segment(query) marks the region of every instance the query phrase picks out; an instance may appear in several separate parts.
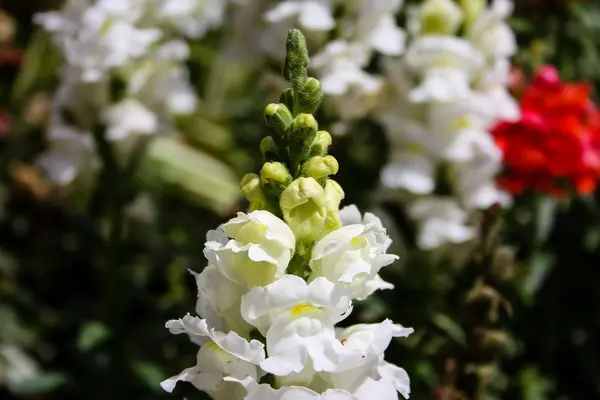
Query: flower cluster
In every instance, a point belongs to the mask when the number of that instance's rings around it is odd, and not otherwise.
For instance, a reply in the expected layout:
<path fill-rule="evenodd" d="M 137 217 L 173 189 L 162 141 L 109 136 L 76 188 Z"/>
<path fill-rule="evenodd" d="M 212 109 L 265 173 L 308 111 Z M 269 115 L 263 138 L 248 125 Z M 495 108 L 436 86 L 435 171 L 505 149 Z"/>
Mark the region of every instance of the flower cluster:
<path fill-rule="evenodd" d="M 274 25 L 275 30 L 294 25 L 294 18 L 298 18 L 298 24 L 304 29 L 314 32 L 330 32 L 336 27 L 335 38 L 327 42 L 317 39 L 321 49 L 311 61 L 314 68 L 323 85 L 323 92 L 328 95 L 327 103 L 329 110 L 333 110 L 340 120 L 345 121 L 366 116 L 373 108 L 384 86 L 384 81 L 381 76 L 371 74 L 365 70 L 371 61 L 375 52 L 389 56 L 398 56 L 404 51 L 404 31 L 396 25 L 395 19 L 401 5 L 402 0 L 382 0 L 375 2 L 368 0 L 346 2 L 337 0 L 327 1 L 304 1 L 286 0 L 271 8 L 265 15 L 266 20 Z M 274 37 L 271 29 L 264 33 L 266 38 Z M 338 15 L 334 21 L 333 14 L 334 6 Z"/>
<path fill-rule="evenodd" d="M 308 57 L 303 35 L 297 30 L 291 30 L 288 35 L 284 75 L 293 86 L 282 94 L 280 103 L 266 106 L 265 118 L 270 134 L 260 145 L 267 161 L 258 175 L 248 174 L 242 179 L 241 186 L 250 203 L 250 213 L 243 213 L 208 234 L 204 250 L 209 265 L 199 274 L 195 274 L 198 290 L 197 312 L 202 318 L 189 315 L 177 320 L 168 321 L 166 327 L 174 334 L 186 333 L 199 347 L 196 365 L 163 382 L 162 387 L 171 393 L 178 381 L 187 381 L 216 399 L 254 399 L 259 400 L 292 398 L 329 399 L 397 399 L 400 392 L 407 399 L 410 391 L 408 374 L 404 370 L 384 361 L 384 351 L 394 337 L 405 337 L 414 331 L 386 320 L 381 323 L 355 325 L 344 329 L 334 327 L 352 312 L 352 300 L 366 298 L 375 291 L 393 287 L 379 276 L 380 269 L 392 263 L 398 257 L 386 253 L 391 241 L 378 218 L 370 213 L 363 215 L 353 206 L 338 210 L 344 194 L 339 185 L 328 177 L 338 172 L 337 160 L 326 153 L 332 139 L 326 131 L 318 131 L 313 113 L 321 101 L 322 91 L 319 81 L 307 76 Z"/>
<path fill-rule="evenodd" d="M 511 0 L 494 0 L 489 8 L 484 0 L 465 0 L 458 3 L 453 0 L 428 0 L 408 10 L 408 29 L 407 48 L 403 57 L 385 59 L 386 74 L 395 90 L 377 117 L 388 133 L 392 148 L 391 160 L 382 173 L 382 182 L 388 189 L 401 189 L 409 204 L 409 214 L 421 226 L 417 245 L 424 249 L 433 249 L 448 243 L 460 243 L 472 238 L 476 232 L 468 222 L 473 212 L 497 203 L 504 204 L 511 199 L 495 186 L 495 177 L 501 167 L 501 153 L 489 132 L 498 120 L 518 118 L 518 108 L 506 89 L 511 71 L 509 59 L 516 49 L 514 35 L 505 21 L 512 9 Z"/>
<path fill-rule="evenodd" d="M 163 132 L 167 133 L 174 129 L 173 115 L 190 113 L 196 109 L 198 100 L 189 80 L 184 63 L 189 57 L 189 49 L 185 38 L 201 38 L 208 29 L 220 25 L 226 2 L 222 0 L 200 2 L 184 0 L 68 0 L 61 11 L 38 14 L 35 19 L 49 33 L 65 59 L 61 73 L 61 82 L 54 96 L 47 135 L 51 148 L 39 158 L 38 163 L 52 181 L 58 184 L 68 184 L 80 176 L 93 172 L 98 162 L 93 137 L 95 126 L 100 123 L 106 126 L 106 139 L 119 145 L 122 152 L 127 152 L 137 137 Z"/>
<path fill-rule="evenodd" d="M 565 183 L 580 194 L 590 194 L 595 190 L 600 176 L 600 112 L 590 99 L 591 85 L 584 83 L 561 83 L 557 70 L 551 66 L 544 66 L 538 71 L 532 84 L 525 89 L 521 99 L 521 119 L 517 121 L 499 123 L 492 132 L 499 148 L 503 150 L 505 172 L 500 182 L 505 189 L 517 195 L 528 189 L 559 195 L 565 194 Z"/>

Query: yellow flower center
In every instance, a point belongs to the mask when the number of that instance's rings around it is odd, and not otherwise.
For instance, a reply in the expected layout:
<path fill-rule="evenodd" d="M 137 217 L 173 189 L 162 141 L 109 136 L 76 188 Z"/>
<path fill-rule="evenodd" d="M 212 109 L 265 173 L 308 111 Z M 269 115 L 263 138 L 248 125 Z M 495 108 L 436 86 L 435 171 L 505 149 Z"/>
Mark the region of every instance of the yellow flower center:
<path fill-rule="evenodd" d="M 311 306 L 307 304 L 301 304 L 296 306 L 292 309 L 290 313 L 291 313 L 292 317 L 297 317 L 303 314 L 309 313 L 320 312 L 321 310 L 315 307 Z"/>

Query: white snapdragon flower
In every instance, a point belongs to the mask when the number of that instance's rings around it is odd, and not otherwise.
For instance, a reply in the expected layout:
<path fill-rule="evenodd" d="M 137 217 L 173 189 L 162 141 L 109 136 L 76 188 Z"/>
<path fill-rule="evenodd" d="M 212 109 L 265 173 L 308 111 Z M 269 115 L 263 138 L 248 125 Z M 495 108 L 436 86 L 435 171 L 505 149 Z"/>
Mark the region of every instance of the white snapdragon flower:
<path fill-rule="evenodd" d="M 335 27 L 335 21 L 332 15 L 332 1 L 328 0 L 286 0 L 276 5 L 265 14 L 265 19 L 271 23 L 276 23 L 284 21 L 297 16 L 300 26 L 308 30 L 317 31 L 329 31 Z"/>
<path fill-rule="evenodd" d="M 340 282 L 347 285 L 354 298 L 363 299 L 379 289 L 390 289 L 394 286 L 384 281 L 377 275 L 381 268 L 390 264 L 399 257 L 386 253 L 391 242 L 378 217 L 367 212 L 361 222 L 360 214 L 356 207 L 340 210 L 340 217 L 345 226 L 327 235 L 318 242 L 313 249 L 312 256 L 309 264 L 312 271 L 309 279 L 324 277 L 333 282 Z"/>
<path fill-rule="evenodd" d="M 470 81 L 483 63 L 482 57 L 468 41 L 456 37 L 433 35 L 426 35 L 416 39 L 408 48 L 406 54 L 406 64 L 423 79 L 420 85 L 410 93 L 410 99 L 415 102 L 442 101 L 450 101 L 463 98 L 470 94 Z"/>
<path fill-rule="evenodd" d="M 322 400 L 358 400 L 354 395 L 344 390 L 338 389 L 329 389 L 322 393 L 320 393 L 306 387 L 298 386 L 286 386 L 276 389 L 267 384 L 260 384 L 254 379 L 250 378 L 240 379 L 226 377 L 226 381 L 239 383 L 246 391 L 246 395 L 243 400 Z"/>
<path fill-rule="evenodd" d="M 95 145 L 91 133 L 79 131 L 67 125 L 61 124 L 51 125 L 47 132 L 47 137 L 51 144 L 50 148 L 37 158 L 36 163 L 44 172 L 51 182 L 61 185 L 66 185 L 72 183 L 79 176 L 86 176 L 92 173 L 97 169 L 99 162 L 98 158 L 95 152 Z"/>
<path fill-rule="evenodd" d="M 322 52 L 314 56 L 311 61 L 314 68 L 321 71 L 321 82 L 324 93 L 337 96 L 346 94 L 350 89 L 355 88 L 365 93 L 374 93 L 380 90 L 382 84 L 381 80 L 367 73 L 362 69 L 368 61 L 369 54 L 367 48 L 361 44 L 355 44 L 342 41 L 335 41 L 328 44 Z"/>
<path fill-rule="evenodd" d="M 202 37 L 211 29 L 220 26 L 223 22 L 224 14 L 227 3 L 225 0 L 206 0 L 202 1 L 194 0 L 160 0 L 155 10 L 156 17 L 161 23 L 173 28 L 188 37 L 198 39 Z"/>
<path fill-rule="evenodd" d="M 336 330 L 335 325 L 351 314 L 353 292 L 364 298 L 375 290 L 393 287 L 377 276 L 379 268 L 390 263 L 397 257 L 385 254 L 391 242 L 379 218 L 369 213 L 362 215 L 354 205 L 339 211 L 339 219 L 345 225 L 324 238 L 323 259 L 305 259 L 304 263 L 323 268 L 320 263 L 330 262 L 334 271 L 326 276 L 312 276 L 308 281 L 300 276 L 285 274 L 296 245 L 294 235 L 284 221 L 264 210 L 242 214 L 207 234 L 206 255 L 210 264 L 199 274 L 194 274 L 198 288 L 197 312 L 203 319 L 188 314 L 183 319 L 168 321 L 166 325 L 173 334 L 186 333 L 193 342 L 201 346 L 196 365 L 165 381 L 161 385 L 170 393 L 179 381 L 189 382 L 215 399 L 342 399 L 367 400 L 375 393 L 384 400 L 397 399 L 398 392 L 407 397 L 409 392 L 409 380 L 405 371 L 384 361 L 383 354 L 393 337 L 407 337 L 413 331 L 386 320 L 380 324 L 360 325 Z M 351 264 L 373 264 L 368 274 L 357 276 Z M 277 388 L 258 381 L 266 374 L 270 374 Z M 343 234 L 337 244 L 332 234 L 353 230 L 353 234 Z M 357 254 L 352 247 L 357 241 L 366 245 Z M 349 284 L 339 277 L 345 274 L 353 281 Z M 344 260 L 348 261 L 349 271 L 344 271 Z M 261 341 L 246 339 L 251 337 L 262 337 Z"/>
<path fill-rule="evenodd" d="M 102 116 L 102 120 L 107 125 L 106 136 L 108 140 L 121 140 L 135 134 L 146 135 L 155 133 L 158 128 L 158 119 L 156 115 L 139 101 L 135 99 L 125 99 L 105 110 Z"/>
<path fill-rule="evenodd" d="M 410 392 L 410 379 L 405 370 L 384 361 L 384 352 L 394 337 L 407 337 L 415 330 L 394 324 L 391 320 L 387 319 L 378 324 L 362 324 L 354 325 L 344 329 L 337 328 L 337 337 L 345 347 L 359 351 L 363 357 L 361 364 L 357 367 L 343 372 L 323 374 L 322 378 L 334 387 L 347 390 L 352 393 L 364 391 L 363 385 L 373 386 L 369 380 L 383 384 L 390 385 L 394 388 L 393 395 L 397 396 L 396 391 L 408 399 Z"/>
<path fill-rule="evenodd" d="M 106 125 L 106 139 L 119 142 L 115 150 L 121 158 L 130 156 L 139 135 L 167 134 L 175 131 L 175 115 L 193 113 L 200 103 L 191 82 L 185 63 L 190 54 L 185 37 L 201 37 L 207 30 L 221 24 L 225 1 L 215 0 L 208 2 L 192 0 L 69 0 L 61 10 L 36 15 L 34 20 L 49 32 L 53 41 L 63 54 L 66 63 L 61 69 L 61 81 L 52 103 L 52 120 L 59 120 L 65 110 L 73 117 L 74 131 L 88 131 L 100 121 Z M 45 170 L 64 171 L 59 180 L 57 171 L 47 174 L 58 184 L 71 181 L 81 172 L 96 168 L 85 163 L 96 160 L 87 153 L 76 155 L 73 143 L 65 151 L 64 140 L 54 143 L 53 135 L 49 133 L 50 149 L 37 161 Z M 111 106 L 109 93 L 110 82 L 115 78 L 125 83 L 124 97 Z M 64 124 L 53 124 L 52 130 Z"/>
<path fill-rule="evenodd" d="M 208 265 L 198 274 L 192 272 L 195 277 L 198 290 L 198 297 L 196 305 L 196 313 L 205 319 L 209 325 L 217 329 L 227 331 L 232 330 L 242 334 L 250 332 L 252 328 L 248 323 L 243 320 L 240 312 L 241 298 L 247 291 L 244 287 L 232 281 L 228 278 L 214 265 Z"/>
<path fill-rule="evenodd" d="M 386 130 L 393 148 L 389 164 L 382 169 L 381 180 L 388 189 L 402 189 L 401 196 L 408 204 L 409 214 L 418 224 L 419 236 L 417 242 L 420 248 L 431 249 L 450 243 L 460 243 L 472 239 L 475 231 L 472 215 L 494 204 L 508 204 L 511 198 L 497 187 L 495 180 L 501 169 L 501 152 L 496 146 L 489 132 L 498 121 L 518 118 L 518 106 L 507 89 L 510 67 L 509 57 L 516 51 L 514 36 L 506 21 L 512 9 L 512 0 L 495 0 L 486 9 L 484 4 L 460 5 L 452 0 L 427 0 L 409 9 L 407 50 L 402 58 L 389 59 L 384 62 L 385 73 L 396 92 L 377 117 Z M 446 198 L 432 197 L 440 183 L 444 183 Z"/>
<path fill-rule="evenodd" d="M 260 364 L 262 369 L 277 376 L 284 376 L 301 373 L 307 368 L 311 371 L 335 371 L 344 367 L 353 356 L 356 363 L 356 354 L 346 349 L 335 336 L 334 324 L 344 319 L 351 311 L 351 302 L 343 286 L 336 285 L 323 278 L 318 278 L 308 284 L 302 278 L 292 275 L 285 275 L 277 281 L 264 287 L 257 287 L 242 297 L 241 311 L 245 320 L 257 328 L 260 333 L 266 337 L 268 358 Z"/>
<path fill-rule="evenodd" d="M 474 238 L 476 233 L 474 228 L 468 226 L 468 213 L 460 207 L 459 203 L 454 199 L 450 197 L 429 197 L 416 200 L 408 209 L 408 213 L 414 220 L 418 221 L 420 226 L 417 241 L 419 247 L 427 250 L 436 248 L 446 244 L 455 244 L 465 242 Z"/>
<path fill-rule="evenodd" d="M 435 160 L 430 156 L 420 151 L 412 151 L 408 150 L 393 153 L 389 163 L 383 169 L 381 173 L 381 180 L 384 186 L 391 189 L 403 189 L 418 195 L 426 195 L 432 193 L 435 187 L 435 175 L 436 169 Z"/>
<path fill-rule="evenodd" d="M 284 274 L 295 248 L 295 238 L 289 226 L 283 221 L 267 211 L 260 210 L 247 214 L 238 212 L 238 216 L 222 226 L 223 233 L 230 239 L 225 243 L 218 241 L 210 241 L 206 243 L 205 254 L 212 264 L 216 266 L 232 281 L 249 288 L 265 285 L 273 282 Z"/>
<path fill-rule="evenodd" d="M 206 391 L 215 399 L 227 399 L 237 390 L 222 379 L 226 376 L 259 379 L 262 375 L 257 365 L 265 359 L 264 345 L 256 340 L 247 341 L 234 332 L 224 333 L 208 327 L 206 320 L 186 314 L 182 319 L 167 321 L 166 326 L 172 334 L 187 334 L 193 341 L 201 346 L 197 356 L 197 364 L 166 380 L 161 383 L 162 388 L 171 393 L 178 381 L 186 381 L 191 383 L 200 390 Z"/>

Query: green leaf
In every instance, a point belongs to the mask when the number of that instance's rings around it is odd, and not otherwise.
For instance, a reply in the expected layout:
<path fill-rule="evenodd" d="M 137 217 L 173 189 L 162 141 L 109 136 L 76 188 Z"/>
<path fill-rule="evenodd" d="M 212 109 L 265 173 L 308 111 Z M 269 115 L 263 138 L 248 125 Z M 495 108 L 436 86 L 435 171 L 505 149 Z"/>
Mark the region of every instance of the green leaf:
<path fill-rule="evenodd" d="M 172 186 L 181 192 L 190 201 L 209 208 L 218 213 L 223 214 L 229 213 L 234 205 L 239 199 L 240 193 L 238 176 L 231 167 L 215 157 L 192 147 L 178 138 L 165 136 L 156 138 L 149 144 L 147 157 L 140 167 L 139 176 L 143 183 L 158 192 L 162 192 L 168 186 Z"/>
<path fill-rule="evenodd" d="M 458 323 L 448 316 L 440 313 L 433 316 L 432 321 L 435 325 L 449 336 L 453 340 L 458 343 L 462 345 L 466 345 L 466 336 L 462 328 Z"/>
<path fill-rule="evenodd" d="M 87 322 L 81 329 L 77 341 L 77 346 L 80 351 L 86 352 L 93 349 L 107 339 L 110 335 L 110 331 L 105 325 L 100 322 L 93 321 L 91 322 Z"/>
<path fill-rule="evenodd" d="M 535 243 L 538 245 L 543 244 L 547 239 L 553 227 L 558 205 L 557 201 L 549 196 L 541 195 L 536 198 L 535 203 Z"/>
<path fill-rule="evenodd" d="M 25 97 L 31 92 L 33 87 L 41 81 L 51 78 L 55 78 L 61 62 L 61 57 L 46 33 L 42 31 L 38 31 L 31 40 L 25 52 L 24 57 L 26 61 L 20 73 L 15 82 L 11 96 L 13 102 L 18 103 L 24 101 Z"/>
<path fill-rule="evenodd" d="M 158 383 L 162 381 L 165 377 L 163 371 L 159 367 L 159 366 L 153 363 L 140 361 L 133 364 L 133 368 L 135 372 L 148 386 L 150 388 L 157 392 L 161 390 Z"/>
<path fill-rule="evenodd" d="M 524 300 L 524 301 L 529 302 L 537 292 L 546 279 L 551 269 L 554 259 L 554 255 L 549 253 L 538 251 L 531 256 L 526 274 L 522 278 L 520 288 L 520 293 Z"/>
<path fill-rule="evenodd" d="M 11 391 L 20 396 L 24 396 L 35 395 L 50 391 L 65 383 L 68 380 L 64 374 L 56 373 L 42 373 L 36 377 L 25 381 L 17 385 L 10 386 Z"/>

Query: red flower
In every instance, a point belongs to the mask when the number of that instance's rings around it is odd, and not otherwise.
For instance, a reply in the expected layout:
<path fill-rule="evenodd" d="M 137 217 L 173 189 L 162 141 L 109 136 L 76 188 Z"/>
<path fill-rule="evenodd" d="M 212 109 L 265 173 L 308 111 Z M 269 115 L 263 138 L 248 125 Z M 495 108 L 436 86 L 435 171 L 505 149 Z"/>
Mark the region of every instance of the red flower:
<path fill-rule="evenodd" d="M 504 154 L 505 175 L 500 178 L 500 184 L 513 194 L 519 194 L 528 189 L 559 195 L 566 194 L 561 182 L 570 184 L 579 194 L 589 194 L 595 190 L 600 176 L 600 113 L 589 97 L 593 88 L 587 83 L 561 83 L 557 70 L 551 66 L 544 66 L 537 73 L 532 84 L 526 88 L 521 99 L 521 120 L 514 122 L 501 122 L 492 131 L 497 144 Z"/>

